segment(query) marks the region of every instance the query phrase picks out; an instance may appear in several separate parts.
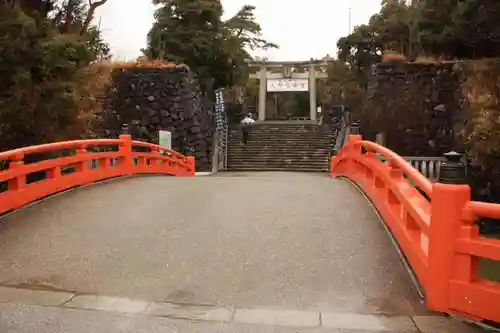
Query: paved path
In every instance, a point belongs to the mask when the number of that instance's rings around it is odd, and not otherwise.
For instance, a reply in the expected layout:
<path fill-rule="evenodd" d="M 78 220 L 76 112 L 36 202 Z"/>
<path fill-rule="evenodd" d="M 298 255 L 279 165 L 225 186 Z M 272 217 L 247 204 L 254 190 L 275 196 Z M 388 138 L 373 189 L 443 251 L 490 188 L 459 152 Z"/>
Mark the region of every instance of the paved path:
<path fill-rule="evenodd" d="M 4 217 L 0 224 L 0 286 L 49 291 L 54 295 L 67 295 L 68 299 L 56 304 L 44 304 L 45 296 L 10 295 L 9 288 L 3 288 L 3 302 L 19 302 L 85 308 L 99 308 L 97 299 L 85 295 L 103 295 L 107 305 L 106 297 L 119 297 L 121 304 L 128 299 L 140 300 L 132 305 L 135 314 L 151 308 L 151 304 L 162 308 L 157 315 L 170 315 L 172 306 L 179 303 L 193 307 L 205 305 L 219 309 L 231 309 L 231 318 L 240 324 L 254 324 L 253 315 L 268 323 L 278 323 L 280 316 L 302 318 L 303 322 L 323 324 L 329 315 L 337 321 L 330 329 L 359 328 L 364 326 L 339 325 L 338 321 L 357 322 L 356 317 L 346 315 L 360 315 L 367 320 L 372 315 L 393 317 L 415 326 L 417 316 L 429 316 L 421 302 L 390 240 L 373 210 L 358 191 L 346 181 L 330 179 L 321 174 L 265 173 L 230 173 L 194 178 L 154 177 L 125 178 L 90 186 L 57 196 Z M 79 316 L 77 310 L 16 307 L 9 303 L 0 313 L 11 313 L 12 325 L 29 322 L 22 313 L 37 313 L 42 317 L 55 318 L 49 311 L 74 311 L 64 317 Z M 297 324 L 292 321 L 289 326 L 311 326 Z M 227 328 L 227 332 L 245 331 Z"/>

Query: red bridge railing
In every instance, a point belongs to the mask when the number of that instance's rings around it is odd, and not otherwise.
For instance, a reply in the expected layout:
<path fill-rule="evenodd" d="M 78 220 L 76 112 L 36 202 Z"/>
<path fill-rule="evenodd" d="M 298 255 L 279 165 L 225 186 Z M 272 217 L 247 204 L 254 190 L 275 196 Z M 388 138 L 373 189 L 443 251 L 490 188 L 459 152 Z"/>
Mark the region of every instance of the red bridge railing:
<path fill-rule="evenodd" d="M 3 167 L 0 171 L 0 214 L 16 209 L 36 200 L 67 189 L 105 179 L 114 177 L 138 174 L 162 174 L 176 176 L 195 176 L 195 164 L 194 157 L 187 157 L 172 150 L 148 143 L 137 141 L 133 141 L 129 135 L 123 135 L 118 139 L 78 140 L 26 147 L 0 153 L 0 161 Z M 30 157 L 37 156 L 36 162 L 29 163 Z"/>
<path fill-rule="evenodd" d="M 432 183 L 398 155 L 386 148 L 370 141 L 363 141 L 360 135 L 351 135 L 347 143 L 331 161 L 331 176 L 348 178 L 360 187 L 375 206 L 388 228 L 394 236 L 423 288 L 428 308 L 435 311 L 458 314 L 474 320 L 488 320 L 500 323 L 500 283 L 479 278 L 479 260 L 483 258 L 500 261 L 500 240 L 490 239 L 481 236 L 475 222 L 480 217 L 500 219 L 500 204 L 494 204 L 470 201 L 470 186 Z M 427 199 L 416 187 L 416 185 L 427 195 Z M 380 159 L 380 155 L 384 156 L 385 162 Z"/>

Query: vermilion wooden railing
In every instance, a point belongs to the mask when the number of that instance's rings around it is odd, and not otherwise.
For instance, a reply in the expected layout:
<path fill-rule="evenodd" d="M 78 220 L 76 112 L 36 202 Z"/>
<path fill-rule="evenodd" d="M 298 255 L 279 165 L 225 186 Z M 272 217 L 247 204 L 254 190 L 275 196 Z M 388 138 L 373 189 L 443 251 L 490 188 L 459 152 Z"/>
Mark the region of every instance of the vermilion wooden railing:
<path fill-rule="evenodd" d="M 348 178 L 359 186 L 373 203 L 398 242 L 424 290 L 428 308 L 435 311 L 458 314 L 477 320 L 489 320 L 500 323 L 500 283 L 479 278 L 479 258 L 500 259 L 500 240 L 489 239 L 481 236 L 475 222 L 479 217 L 496 218 L 500 219 L 500 205 L 470 201 L 470 189 L 468 185 L 433 184 L 400 156 L 386 148 L 370 141 L 363 141 L 360 135 L 351 135 L 347 143 L 331 161 L 331 176 Z M 408 178 L 425 192 L 430 199 L 425 198 L 410 182 Z M 385 162 L 380 159 L 380 155 L 384 156 Z"/>
<path fill-rule="evenodd" d="M 195 176 L 195 164 L 194 157 L 187 157 L 174 151 L 153 144 L 137 141 L 132 141 L 130 135 L 123 135 L 118 139 L 80 140 L 54 143 L 17 149 L 0 153 L 0 159 L 7 167 L 0 172 L 0 199 L 0 214 L 19 208 L 33 201 L 73 187 L 109 178 L 137 174 L 162 174 L 176 176 Z M 35 154 L 45 154 L 49 156 L 55 153 L 59 155 L 64 152 L 69 155 L 55 158 L 41 160 L 33 163 L 26 163 L 26 158 Z M 91 152 L 95 147 L 104 148 L 109 151 Z M 30 175 L 38 175 L 35 181 L 29 182 Z"/>

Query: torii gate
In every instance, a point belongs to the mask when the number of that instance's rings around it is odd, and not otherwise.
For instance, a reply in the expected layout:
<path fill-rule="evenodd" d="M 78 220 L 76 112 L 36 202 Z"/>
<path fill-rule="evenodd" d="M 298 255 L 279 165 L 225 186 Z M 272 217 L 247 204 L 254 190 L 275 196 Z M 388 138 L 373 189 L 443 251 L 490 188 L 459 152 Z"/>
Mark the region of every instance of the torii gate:
<path fill-rule="evenodd" d="M 275 92 L 296 91 L 309 91 L 310 101 L 310 120 L 316 121 L 317 106 L 316 95 L 316 79 L 323 79 L 328 77 L 326 71 L 317 71 L 318 68 L 326 68 L 328 65 L 328 61 L 322 60 L 300 61 L 268 61 L 264 59 L 263 61 L 247 61 L 250 68 L 259 67 L 259 72 L 250 74 L 250 78 L 259 80 L 259 121 L 264 121 L 266 118 L 266 95 L 267 91 Z M 282 68 L 282 72 L 278 73 L 268 72 L 268 68 Z M 297 68 L 306 68 L 306 73 L 293 72 Z"/>

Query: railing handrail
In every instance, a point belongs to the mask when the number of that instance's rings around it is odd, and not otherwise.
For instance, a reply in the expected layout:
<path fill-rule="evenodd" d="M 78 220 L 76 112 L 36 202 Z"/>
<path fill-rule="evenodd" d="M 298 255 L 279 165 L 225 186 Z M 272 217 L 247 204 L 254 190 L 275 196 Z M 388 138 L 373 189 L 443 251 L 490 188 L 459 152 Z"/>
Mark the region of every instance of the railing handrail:
<path fill-rule="evenodd" d="M 188 158 L 184 155 L 176 151 L 169 148 L 163 147 L 156 144 L 145 142 L 140 141 L 132 140 L 132 145 L 135 146 L 149 148 L 155 151 L 169 153 L 174 157 L 185 160 Z"/>
<path fill-rule="evenodd" d="M 417 184 L 429 197 L 432 193 L 432 182 L 431 182 L 417 170 L 411 166 L 405 158 L 398 155 L 389 149 L 374 142 L 362 140 L 355 143 L 361 147 L 362 147 L 371 152 L 380 154 L 384 156 L 392 167 L 397 166 L 405 174 Z"/>
<path fill-rule="evenodd" d="M 41 153 L 58 150 L 76 148 L 85 148 L 89 146 L 110 145 L 118 145 L 122 143 L 122 140 L 118 139 L 90 139 L 88 140 L 78 140 L 66 141 L 23 147 L 7 151 L 0 152 L 0 160 L 8 160 L 12 157 L 20 155 L 18 154 L 26 155 L 38 153 Z"/>
<path fill-rule="evenodd" d="M 500 219 L 500 204 L 483 202 L 473 201 L 469 201 L 463 210 L 468 214 L 473 214 L 473 216 L 477 218 L 481 217 L 483 218 Z"/>
<path fill-rule="evenodd" d="M 119 139 L 99 139 L 67 141 L 20 148 L 0 153 L 0 161 L 8 161 L 7 168 L 0 171 L 0 190 L 0 214 L 19 208 L 33 201 L 70 188 L 109 178 L 138 174 L 161 174 L 177 176 L 193 176 L 195 172 L 195 162 L 194 157 L 185 156 L 173 150 L 154 144 L 138 141 L 133 141 L 129 135 L 121 135 Z M 55 152 L 59 152 L 65 149 L 75 149 L 70 156 L 61 156 L 25 164 L 25 157 L 31 154 Z M 118 150 L 93 152 L 86 149 L 90 147 L 104 145 L 117 146 Z M 28 182 L 28 176 L 41 172 L 41 177 L 32 182 Z M 146 148 L 150 151 L 134 151 L 133 147 L 141 147 Z M 169 154 L 161 154 L 165 151 Z"/>
<path fill-rule="evenodd" d="M 500 283 L 479 278 L 479 258 L 500 261 L 500 240 L 487 238 L 480 235 L 476 220 L 483 217 L 500 219 L 500 204 L 472 201 L 470 186 L 463 184 L 432 183 L 408 162 L 413 157 L 401 157 L 387 148 L 370 141 L 363 141 L 360 135 L 351 135 L 347 143 L 331 161 L 330 172 L 333 177 L 341 176 L 349 178 L 361 188 L 376 207 L 383 220 L 396 239 L 424 291 L 428 308 L 435 311 L 458 314 L 474 320 L 487 320 L 500 323 Z M 416 157 L 416 161 L 431 161 L 448 163 L 439 157 Z M 426 198 L 416 189 L 415 185 L 425 192 Z M 404 178 L 401 174 L 406 174 L 410 179 Z M 382 156 L 388 161 L 383 161 Z"/>

